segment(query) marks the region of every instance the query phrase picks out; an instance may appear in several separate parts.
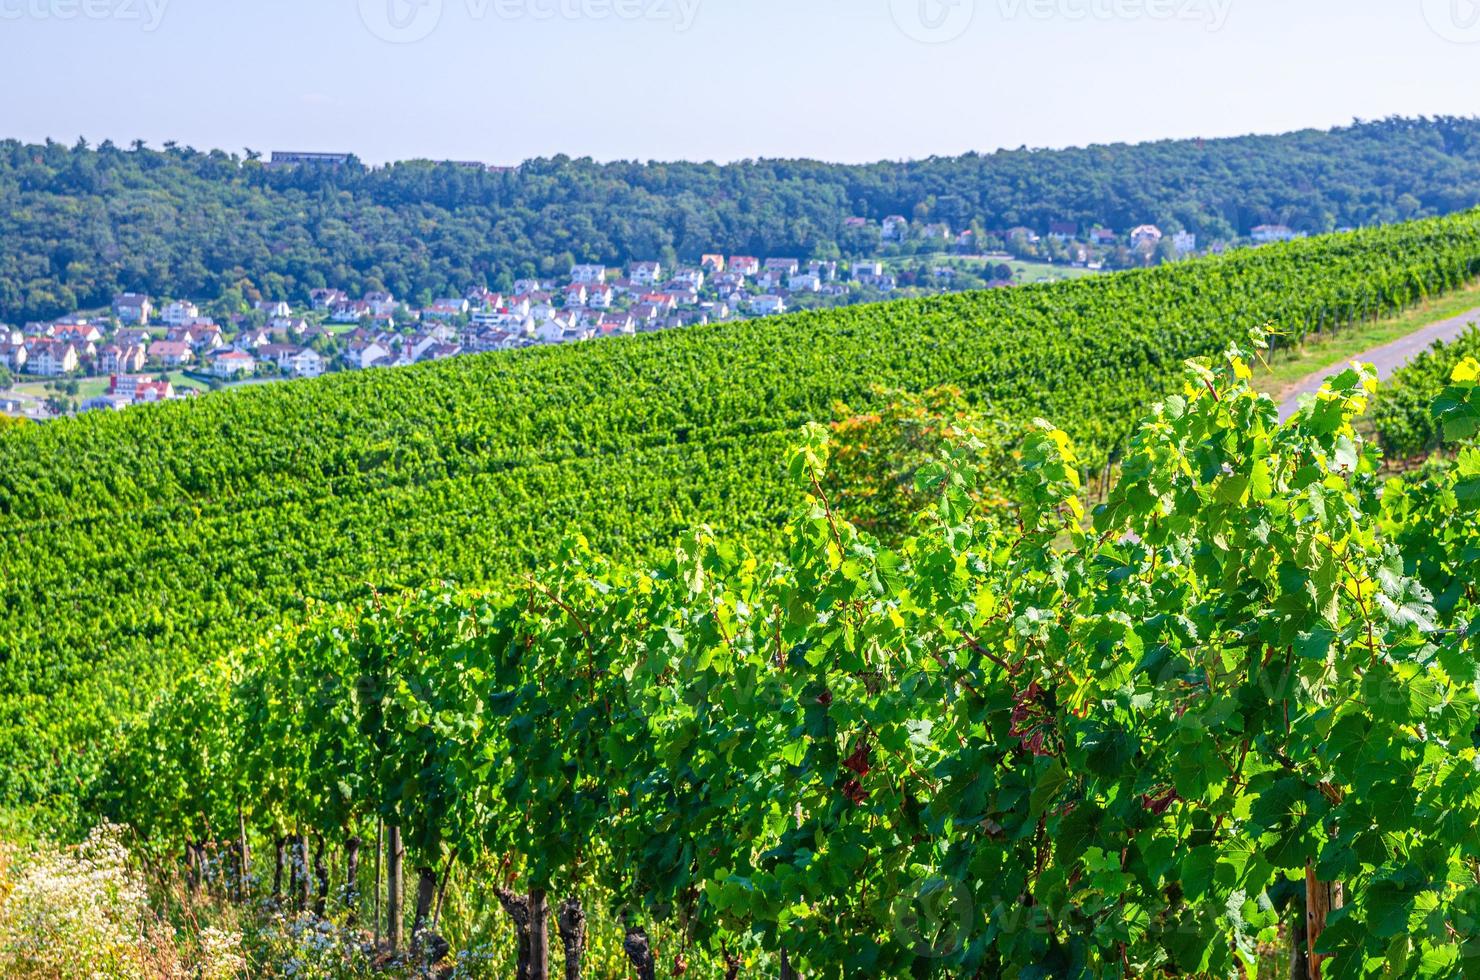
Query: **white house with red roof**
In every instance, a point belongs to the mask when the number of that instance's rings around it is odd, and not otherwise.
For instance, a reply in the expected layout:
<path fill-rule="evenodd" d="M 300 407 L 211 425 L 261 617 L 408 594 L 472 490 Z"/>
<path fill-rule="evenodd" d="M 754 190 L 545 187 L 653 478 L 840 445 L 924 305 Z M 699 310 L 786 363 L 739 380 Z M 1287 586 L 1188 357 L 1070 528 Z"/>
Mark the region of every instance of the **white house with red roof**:
<path fill-rule="evenodd" d="M 211 358 L 211 372 L 216 378 L 229 379 L 252 375 L 256 369 L 256 362 L 253 356 L 243 351 L 233 349 L 215 353 Z"/>

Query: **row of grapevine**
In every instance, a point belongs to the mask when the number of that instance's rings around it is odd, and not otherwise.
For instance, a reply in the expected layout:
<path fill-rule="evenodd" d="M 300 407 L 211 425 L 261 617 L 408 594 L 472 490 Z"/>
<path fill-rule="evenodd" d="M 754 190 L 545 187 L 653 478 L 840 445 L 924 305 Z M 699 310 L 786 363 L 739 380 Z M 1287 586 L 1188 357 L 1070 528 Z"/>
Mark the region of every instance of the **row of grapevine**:
<path fill-rule="evenodd" d="M 1446 387 L 1455 368 L 1467 357 L 1480 357 L 1480 327 L 1449 343 L 1437 343 L 1397 371 L 1374 405 L 1372 420 L 1387 455 L 1400 459 L 1409 459 L 1432 451 L 1440 444 L 1439 431 L 1431 409 L 1435 400 Z"/>
<path fill-rule="evenodd" d="M 74 787 L 89 780 L 119 721 L 137 712 L 188 668 L 274 623 L 303 617 L 306 598 L 330 603 L 448 578 L 467 586 L 505 582 L 551 559 L 556 542 L 573 531 L 621 558 L 653 557 L 686 527 L 706 522 L 765 551 L 787 513 L 776 464 L 805 421 L 827 417 L 837 401 L 865 408 L 874 384 L 919 391 L 952 382 L 1008 424 L 1050 414 L 1077 440 L 1085 467 L 1098 469 L 1128 435 L 1132 419 L 1174 381 L 1184 358 L 1217 352 L 1253 328 L 1275 323 L 1295 335 L 1389 313 L 1468 281 L 1480 270 L 1480 213 L 1299 242 L 1131 274 L 677 331 L 619 341 L 468 358 L 416 368 L 327 377 L 0 433 L 0 607 L 7 621 L 0 671 L 0 758 L 0 804 L 50 806 L 66 816 Z"/>
<path fill-rule="evenodd" d="M 1356 369 L 1337 377 L 1288 425 L 1248 384 L 1247 356 L 1190 363 L 1182 386 L 1137 427 L 1106 502 L 1087 513 L 1073 441 L 1043 420 L 1026 428 L 1005 509 L 975 504 L 980 440 L 950 432 L 916 481 L 937 502 L 893 549 L 852 527 L 826 494 L 827 432 L 809 426 L 787 467 L 802 501 L 775 561 L 705 529 L 685 536 L 657 570 L 635 571 L 601 560 L 578 538 L 552 563 L 498 593 L 431 590 L 339 607 L 201 673 L 159 703 L 119 756 L 105 803 L 164 853 L 242 832 L 317 852 L 397 828 L 417 885 L 412 918 L 424 943 L 446 888 L 495 891 L 518 914 L 524 954 L 538 959 L 554 895 L 561 937 L 577 900 L 600 894 L 626 910 L 627 945 L 638 975 L 737 974 L 740 952 L 757 946 L 795 976 L 1248 976 L 1282 921 L 1312 976 L 1453 976 L 1470 969 L 1480 927 L 1474 827 L 1480 819 L 1475 565 L 1480 558 L 1480 363 L 1461 364 L 1438 407 L 1447 437 L 1467 440 L 1456 464 L 1383 486 L 1380 451 L 1353 427 L 1377 383 Z M 655 953 L 644 927 L 660 921 L 674 940 Z"/>

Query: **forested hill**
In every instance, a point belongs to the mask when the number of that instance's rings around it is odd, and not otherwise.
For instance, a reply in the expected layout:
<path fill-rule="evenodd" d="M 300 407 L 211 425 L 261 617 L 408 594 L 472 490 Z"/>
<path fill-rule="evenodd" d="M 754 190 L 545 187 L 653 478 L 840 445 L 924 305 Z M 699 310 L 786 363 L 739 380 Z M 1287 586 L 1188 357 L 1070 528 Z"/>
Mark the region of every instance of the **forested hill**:
<path fill-rule="evenodd" d="M 1024 225 L 1044 233 L 1057 220 L 1124 230 L 1143 221 L 1196 232 L 1206 240 L 1234 237 L 1270 221 L 1312 233 L 1454 212 L 1480 203 L 1480 119 L 1389 119 L 1339 129 L 1208 141 L 1190 140 L 1051 151 L 1022 150 L 853 167 L 807 161 L 758 161 L 727 165 L 676 163 L 599 163 L 556 156 L 500 172 L 425 162 L 271 171 L 255 158 L 172 146 L 163 149 L 0 143 L 0 320 L 24 321 L 102 304 L 123 289 L 210 300 L 232 286 L 271 298 L 300 300 L 310 288 L 387 289 L 416 300 L 480 285 L 506 288 L 516 276 L 563 273 L 572 261 L 691 260 L 706 252 L 809 256 L 872 251 L 878 244 L 877 220 L 889 215 L 989 230 Z M 846 227 L 853 216 L 874 219 L 873 228 Z"/>

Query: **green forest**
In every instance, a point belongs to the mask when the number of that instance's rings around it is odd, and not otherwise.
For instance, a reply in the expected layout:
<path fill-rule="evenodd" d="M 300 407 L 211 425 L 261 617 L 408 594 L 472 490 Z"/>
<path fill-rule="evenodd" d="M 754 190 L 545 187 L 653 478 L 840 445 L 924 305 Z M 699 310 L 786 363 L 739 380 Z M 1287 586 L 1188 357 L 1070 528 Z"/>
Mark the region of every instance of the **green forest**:
<path fill-rule="evenodd" d="M 106 305 L 120 290 L 208 300 L 234 289 L 249 297 L 303 301 L 313 288 L 386 289 L 418 302 L 480 286 L 507 288 L 516 277 L 564 275 L 572 262 L 691 261 L 708 252 L 815 257 L 878 253 L 880 219 L 890 215 L 985 231 L 1024 226 L 1046 233 L 1054 221 L 1125 230 L 1146 222 L 1199 234 L 1204 242 L 1236 239 L 1262 223 L 1280 223 L 1311 234 L 1452 213 L 1480 204 L 1480 119 L 1394 118 L 1327 131 L 1054 150 L 1021 149 L 911 162 L 847 166 L 803 160 L 760 160 L 731 164 L 614 162 L 553 157 L 494 172 L 429 162 L 269 170 L 258 152 L 199 151 L 186 147 L 0 143 L 0 320 L 21 322 Z M 869 218 L 874 227 L 849 228 L 848 217 Z"/>

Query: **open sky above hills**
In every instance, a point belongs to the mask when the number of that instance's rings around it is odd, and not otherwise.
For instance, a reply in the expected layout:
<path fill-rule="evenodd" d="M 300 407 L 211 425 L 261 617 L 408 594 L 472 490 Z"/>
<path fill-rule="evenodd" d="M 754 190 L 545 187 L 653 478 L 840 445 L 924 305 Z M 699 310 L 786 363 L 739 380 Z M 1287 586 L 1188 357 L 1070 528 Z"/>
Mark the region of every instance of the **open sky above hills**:
<path fill-rule="evenodd" d="M 175 140 L 202 148 L 344 150 L 372 162 L 418 156 L 504 163 L 561 152 L 605 159 L 738 159 L 763 156 L 806 156 L 848 162 L 996 149 L 1280 131 L 1392 114 L 1480 114 L 1474 65 L 1480 50 L 1480 6 L 1469 0 L 856 0 L 341 0 L 310 4 L 287 0 L 228 5 L 210 0 L 0 0 L 6 57 L 0 60 L 0 85 L 18 96 L 7 101 L 2 135 L 29 140 Z"/>

